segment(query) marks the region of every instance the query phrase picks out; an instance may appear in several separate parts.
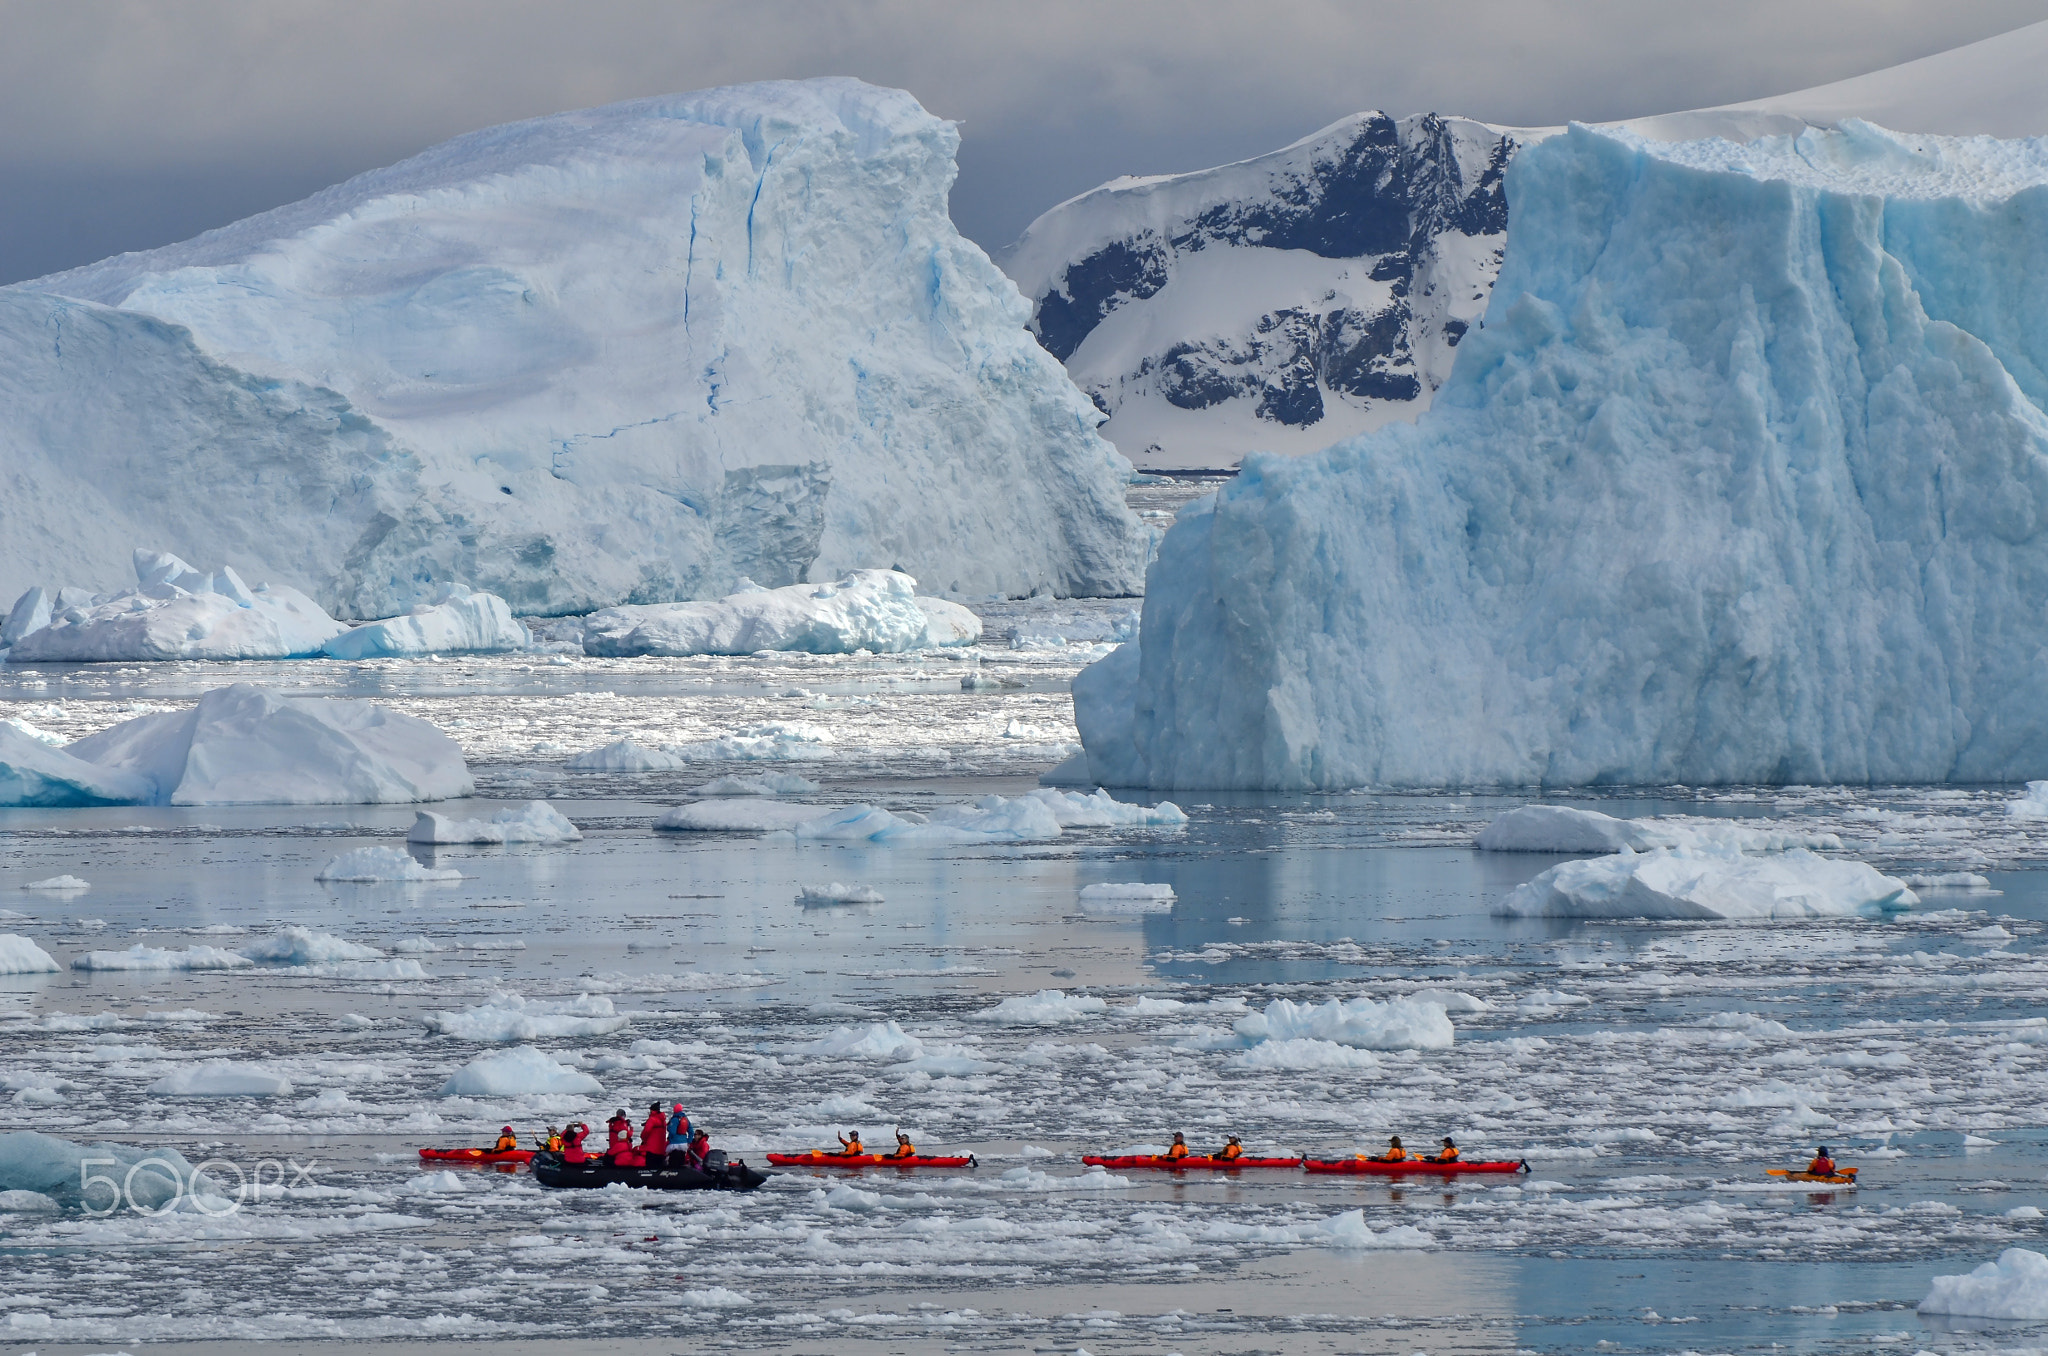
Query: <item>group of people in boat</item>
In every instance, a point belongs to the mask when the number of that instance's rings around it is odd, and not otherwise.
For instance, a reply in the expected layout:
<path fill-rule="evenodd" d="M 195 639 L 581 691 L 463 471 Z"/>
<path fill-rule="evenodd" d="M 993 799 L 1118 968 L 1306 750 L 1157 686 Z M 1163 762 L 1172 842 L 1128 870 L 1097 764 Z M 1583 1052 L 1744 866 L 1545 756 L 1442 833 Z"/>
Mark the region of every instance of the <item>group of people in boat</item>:
<path fill-rule="evenodd" d="M 622 1107 L 606 1122 L 607 1146 L 601 1154 L 586 1149 L 585 1140 L 592 1130 L 587 1123 L 573 1122 L 561 1129 L 549 1125 L 544 1143 L 545 1151 L 560 1154 L 566 1164 L 598 1163 L 618 1167 L 687 1167 L 702 1171 L 710 1148 L 708 1130 L 693 1125 L 681 1102 L 675 1102 L 667 1112 L 658 1102 L 652 1103 L 635 1139 L 634 1123 Z M 506 1126 L 500 1147 L 512 1129 Z"/>
<path fill-rule="evenodd" d="M 836 1156 L 853 1157 L 867 1156 L 873 1152 L 863 1144 L 860 1133 L 857 1129 L 850 1129 L 845 1134 L 837 1136 L 841 1148 L 836 1152 Z M 887 1158 L 904 1159 L 916 1157 L 917 1151 L 911 1139 L 900 1128 L 895 1131 L 896 1145 L 892 1151 L 882 1157 Z M 822 1152 L 832 1155 L 835 1151 L 827 1150 Z"/>
<path fill-rule="evenodd" d="M 1229 1135 L 1224 1146 L 1212 1152 L 1208 1157 L 1219 1160 L 1234 1160 L 1243 1156 L 1244 1152 L 1239 1136 Z M 1168 1159 L 1178 1159 L 1193 1156 L 1182 1132 L 1173 1133 L 1172 1141 L 1165 1155 Z"/>
<path fill-rule="evenodd" d="M 1380 1155 L 1356 1154 L 1359 1159 L 1378 1162 L 1410 1162 L 1453 1163 L 1459 1161 L 1459 1151 L 1453 1139 L 1447 1136 L 1442 1139 L 1439 1151 L 1433 1155 L 1414 1155 L 1404 1148 L 1400 1136 L 1391 1136 L 1387 1150 Z M 1242 1158 L 1244 1152 L 1239 1136 L 1229 1135 L 1224 1146 L 1207 1155 L 1210 1159 L 1226 1161 Z M 1178 1159 L 1192 1156 L 1192 1151 L 1186 1142 L 1182 1132 L 1175 1132 L 1164 1157 Z"/>

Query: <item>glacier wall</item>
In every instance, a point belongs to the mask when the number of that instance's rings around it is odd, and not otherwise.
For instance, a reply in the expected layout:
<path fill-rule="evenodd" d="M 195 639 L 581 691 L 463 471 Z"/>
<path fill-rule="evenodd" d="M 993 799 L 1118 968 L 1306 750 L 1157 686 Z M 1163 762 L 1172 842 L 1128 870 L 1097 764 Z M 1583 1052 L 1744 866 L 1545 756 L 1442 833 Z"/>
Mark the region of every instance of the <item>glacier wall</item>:
<path fill-rule="evenodd" d="M 53 577 L 111 589 L 138 541 L 302 588 L 339 616 L 391 616 L 455 580 L 502 595 L 520 612 L 554 613 L 729 593 L 743 575 L 769 587 L 893 565 L 942 594 L 1128 594 L 1140 587 L 1148 536 L 1121 501 L 1129 465 L 1093 431 L 1100 417 L 1026 331 L 1028 303 L 946 214 L 958 133 L 904 93 L 831 78 L 648 99 L 485 130 L 194 240 L 0 290 L 0 596 Z"/>
<path fill-rule="evenodd" d="M 2048 142 L 1898 136 L 1850 122 L 1792 137 L 1662 144 L 1579 126 L 1520 152 L 1507 173 L 1513 223 L 1500 282 L 1430 413 L 1301 459 L 1259 456 L 1221 493 L 1182 512 L 1151 571 L 1140 636 L 1075 681 L 1077 718 L 1095 779 L 1154 788 L 1992 781 L 2048 776 L 2048 427 L 2041 408 L 2048 327 Z"/>

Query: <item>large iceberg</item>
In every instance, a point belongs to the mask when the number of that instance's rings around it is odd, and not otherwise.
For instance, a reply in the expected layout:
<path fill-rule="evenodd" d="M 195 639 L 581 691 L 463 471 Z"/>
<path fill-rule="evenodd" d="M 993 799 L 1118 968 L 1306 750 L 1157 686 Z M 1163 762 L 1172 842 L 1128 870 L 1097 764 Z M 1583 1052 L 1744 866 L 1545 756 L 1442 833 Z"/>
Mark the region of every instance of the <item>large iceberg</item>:
<path fill-rule="evenodd" d="M 1029 304 L 947 215 L 959 133 L 904 93 L 832 77 L 661 96 L 477 131 L 291 204 L 181 243 L 0 289 L 0 451 L 11 479 L 0 505 L 0 598 L 55 574 L 104 589 L 132 541 L 147 540 L 300 587 L 337 616 L 393 617 L 459 579 L 533 615 L 726 594 L 743 575 L 772 587 L 897 565 L 943 594 L 1130 594 L 1140 585 L 1149 535 L 1122 500 L 1130 465 L 1094 432 L 1100 416 L 1026 330 Z"/>
<path fill-rule="evenodd" d="M 458 745 L 432 724 L 364 701 L 283 697 L 251 684 L 239 683 L 208 691 L 191 709 L 133 718 L 52 752 L 100 768 L 102 776 L 132 778 L 121 785 L 146 787 L 142 802 L 174 805 L 407 803 L 462 797 L 475 789 Z"/>
<path fill-rule="evenodd" d="M 102 767 L 27 735 L 8 723 L 0 722 L 0 806 L 71 807 L 144 803 L 154 798 L 156 787 L 148 778 L 119 769 Z"/>
<path fill-rule="evenodd" d="M 838 581 L 767 589 L 754 586 L 719 600 L 615 607 L 596 613 L 584 621 L 584 652 L 597 656 L 640 656 L 741 655 L 770 650 L 840 655 L 862 649 L 883 653 L 976 643 L 981 637 L 980 621 L 969 609 L 941 600 L 916 597 L 916 580 L 896 570 L 857 569 Z"/>
<path fill-rule="evenodd" d="M 407 614 L 355 627 L 326 641 L 322 651 L 331 658 L 348 660 L 441 653 L 488 653 L 529 648 L 533 642 L 529 630 L 513 616 L 505 600 L 493 594 L 477 592 L 462 584 L 450 582 L 440 585 L 430 602 L 416 607 Z"/>
<path fill-rule="evenodd" d="M 2048 774 L 2048 612 L 2048 271 L 2031 267 L 2048 232 L 2048 142 L 1903 136 L 1848 122 L 1750 142 L 1660 142 L 1578 126 L 1520 152 L 1508 171 L 1511 243 L 1482 328 L 1468 335 L 1430 413 L 1299 460 L 1256 456 L 1231 485 L 1180 514 L 1151 573 L 1140 636 L 1075 680 L 1076 716 L 1094 778 L 1112 786 L 1329 788 L 1369 785 L 2007 781 Z"/>
<path fill-rule="evenodd" d="M 297 589 L 264 583 L 250 589 L 231 567 L 203 573 L 171 553 L 137 548 L 131 559 L 139 587 L 105 595 L 88 595 L 82 590 L 32 587 L 18 599 L 8 618 L 6 657 L 12 662 L 63 662 L 264 659 L 312 656 L 347 629 Z"/>

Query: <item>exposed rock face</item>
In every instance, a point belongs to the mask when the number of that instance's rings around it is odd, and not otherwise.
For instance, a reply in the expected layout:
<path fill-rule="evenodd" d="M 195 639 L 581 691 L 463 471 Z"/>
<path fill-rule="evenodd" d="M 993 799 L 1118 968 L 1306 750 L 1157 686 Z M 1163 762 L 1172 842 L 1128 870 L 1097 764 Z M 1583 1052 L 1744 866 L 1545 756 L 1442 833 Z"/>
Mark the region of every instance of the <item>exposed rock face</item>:
<path fill-rule="evenodd" d="M 1519 143 L 1499 128 L 1431 114 L 1399 121 L 1371 111 L 1344 120 L 1294 145 L 1253 160 L 1187 175 L 1116 180 L 1040 217 L 1000 261 L 1034 303 L 1032 330 L 1110 419 L 1103 431 L 1143 468 L 1233 466 L 1247 450 L 1306 451 L 1387 422 L 1414 418 L 1448 374 L 1453 349 L 1483 310 L 1502 257 L 1508 217 L 1502 176 Z"/>

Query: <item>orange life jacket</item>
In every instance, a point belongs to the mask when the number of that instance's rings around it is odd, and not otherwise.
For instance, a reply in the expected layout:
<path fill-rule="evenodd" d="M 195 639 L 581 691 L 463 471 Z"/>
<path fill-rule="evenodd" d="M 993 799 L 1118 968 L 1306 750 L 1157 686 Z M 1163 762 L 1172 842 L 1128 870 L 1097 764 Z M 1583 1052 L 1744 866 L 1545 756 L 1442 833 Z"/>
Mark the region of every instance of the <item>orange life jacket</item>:
<path fill-rule="evenodd" d="M 493 1152 L 503 1152 L 517 1149 L 517 1135 L 500 1135 L 494 1147 Z"/>
<path fill-rule="evenodd" d="M 1175 1143 L 1169 1147 L 1165 1156 L 1171 1159 L 1177 1159 L 1189 1156 L 1191 1150 L 1183 1143 Z"/>
<path fill-rule="evenodd" d="M 1406 1161 L 1409 1155 L 1403 1148 L 1391 1148 L 1382 1156 L 1381 1161 L 1394 1162 Z"/>
<path fill-rule="evenodd" d="M 1233 1160 L 1242 1156 L 1243 1151 L 1241 1145 L 1229 1144 L 1215 1153 L 1214 1157 L 1224 1160 Z"/>
<path fill-rule="evenodd" d="M 914 1144 L 906 1142 L 899 1142 L 897 1147 L 890 1156 L 894 1158 L 905 1158 L 917 1156 Z"/>
<path fill-rule="evenodd" d="M 1459 1157 L 1459 1150 L 1454 1147 L 1446 1147 L 1441 1150 L 1437 1157 L 1437 1161 L 1446 1163 L 1457 1161 Z"/>

